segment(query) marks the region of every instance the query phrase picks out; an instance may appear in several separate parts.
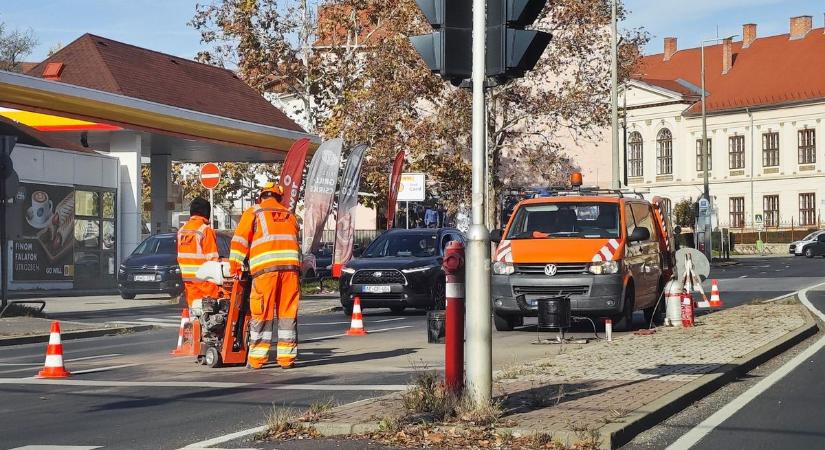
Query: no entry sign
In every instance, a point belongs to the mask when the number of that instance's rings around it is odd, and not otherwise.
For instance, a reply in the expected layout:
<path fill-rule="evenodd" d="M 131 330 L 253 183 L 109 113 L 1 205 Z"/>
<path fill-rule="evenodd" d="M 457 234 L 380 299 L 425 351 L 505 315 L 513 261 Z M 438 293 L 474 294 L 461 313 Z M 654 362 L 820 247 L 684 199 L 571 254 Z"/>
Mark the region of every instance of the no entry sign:
<path fill-rule="evenodd" d="M 212 190 L 219 184 L 220 180 L 220 169 L 216 164 L 212 163 L 206 163 L 201 166 L 200 173 L 200 180 L 202 185 L 207 189 Z"/>

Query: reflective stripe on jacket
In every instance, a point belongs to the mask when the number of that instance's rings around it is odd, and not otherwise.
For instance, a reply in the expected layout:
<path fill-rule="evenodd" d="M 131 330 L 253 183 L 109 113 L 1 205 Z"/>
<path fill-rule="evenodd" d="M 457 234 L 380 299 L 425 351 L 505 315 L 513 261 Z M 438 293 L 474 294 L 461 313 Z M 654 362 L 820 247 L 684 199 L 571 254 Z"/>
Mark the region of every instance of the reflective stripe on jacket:
<path fill-rule="evenodd" d="M 180 267 L 182 280 L 186 282 L 200 281 L 196 278 L 196 273 L 202 264 L 208 261 L 217 261 L 219 257 L 215 231 L 208 225 L 206 218 L 194 216 L 177 232 L 177 260 Z"/>
<path fill-rule="evenodd" d="M 294 215 L 273 198 L 266 198 L 260 204 L 246 210 L 240 220 L 231 244 L 230 263 L 233 275 L 239 273 L 245 259 L 249 258 L 249 264 L 250 272 L 253 277 L 268 272 L 279 271 L 300 270 L 300 264 L 298 238 L 298 225 Z"/>

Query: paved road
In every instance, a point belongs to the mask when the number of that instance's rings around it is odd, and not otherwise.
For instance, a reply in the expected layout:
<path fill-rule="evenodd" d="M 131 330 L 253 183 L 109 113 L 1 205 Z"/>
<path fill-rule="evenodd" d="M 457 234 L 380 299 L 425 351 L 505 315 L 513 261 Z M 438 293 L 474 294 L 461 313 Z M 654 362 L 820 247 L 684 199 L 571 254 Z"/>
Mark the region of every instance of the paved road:
<path fill-rule="evenodd" d="M 178 305 L 159 305 L 122 310 L 59 314 L 60 319 L 99 322 L 115 320 L 158 324 L 164 327 L 150 332 L 64 342 L 68 367 L 75 375 L 68 380 L 45 385 L 31 378 L 43 363 L 44 344 L 0 348 L 0 433 L 3 448 L 36 445 L 102 446 L 106 448 L 176 448 L 262 424 L 269 410 L 286 407 L 302 410 L 317 402 L 347 403 L 402 388 L 420 368 L 439 370 L 443 367 L 443 346 L 426 344 L 426 316 L 418 311 L 396 316 L 384 310 L 366 310 L 365 322 L 370 334 L 365 337 L 344 337 L 349 320 L 341 313 L 302 317 L 300 325 L 301 353 L 299 367 L 286 372 L 276 367 L 252 373 L 241 367 L 213 369 L 195 365 L 189 358 L 171 358 L 168 354 L 176 339 L 179 309 Z M 810 284 L 825 272 L 825 261 L 794 258 L 757 259 L 716 271 L 727 307 L 758 297 L 767 298 L 802 287 L 800 283 Z M 497 369 L 559 351 L 556 345 L 531 345 L 538 335 L 533 325 L 512 332 L 494 334 L 494 364 Z M 244 438 L 218 446 L 255 447 Z M 738 283 L 749 283 L 745 294 L 727 290 Z M 573 337 L 593 336 L 588 327 L 579 327 Z"/>
<path fill-rule="evenodd" d="M 825 351 L 820 350 L 796 367 L 787 375 L 778 382 L 760 394 L 732 416 L 714 428 L 711 432 L 691 448 L 699 450 L 711 450 L 725 448 L 769 449 L 773 450 L 812 449 L 825 447 L 825 417 L 822 413 L 822 400 L 825 396 Z M 825 312 L 825 291 L 813 291 L 808 294 L 809 301 L 819 310 Z"/>

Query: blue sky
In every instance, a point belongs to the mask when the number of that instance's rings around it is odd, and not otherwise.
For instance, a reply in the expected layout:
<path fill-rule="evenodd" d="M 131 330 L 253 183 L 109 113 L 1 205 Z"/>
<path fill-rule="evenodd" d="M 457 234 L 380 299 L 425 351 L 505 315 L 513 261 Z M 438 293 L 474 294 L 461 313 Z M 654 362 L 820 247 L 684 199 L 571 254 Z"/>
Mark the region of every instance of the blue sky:
<path fill-rule="evenodd" d="M 193 15 L 195 0 L 1 0 L 0 5 L 0 19 L 10 28 L 31 28 L 41 43 L 28 59 L 34 61 L 43 60 L 50 48 L 59 43 L 65 45 L 86 32 L 90 32 L 114 39 L 187 58 L 193 57 L 200 48 L 199 34 L 186 25 Z M 739 34 L 743 23 L 753 22 L 759 24 L 759 36 L 786 33 L 790 16 L 807 14 L 814 16 L 814 27 L 822 27 L 825 4 L 810 0 L 624 0 L 631 11 L 630 19 L 623 25 L 627 27 L 644 26 L 652 36 L 647 53 L 661 52 L 663 36 L 678 36 L 680 48 L 696 46 L 701 39 L 715 36 L 718 28 L 720 36 Z M 199 0 L 204 3 L 211 0 Z"/>

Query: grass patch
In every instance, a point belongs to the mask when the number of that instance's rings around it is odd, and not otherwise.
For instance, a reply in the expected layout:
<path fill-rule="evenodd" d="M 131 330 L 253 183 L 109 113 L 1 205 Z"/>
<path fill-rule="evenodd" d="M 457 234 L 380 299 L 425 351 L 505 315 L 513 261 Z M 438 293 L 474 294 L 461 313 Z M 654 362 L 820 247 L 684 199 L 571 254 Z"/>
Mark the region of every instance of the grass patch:
<path fill-rule="evenodd" d="M 503 414 L 500 403 L 494 402 L 487 405 L 478 406 L 467 396 L 457 396 L 446 388 L 442 379 L 433 372 L 423 372 L 416 375 L 412 386 L 402 394 L 402 402 L 405 409 L 414 416 L 410 419 L 431 423 L 436 422 L 461 422 L 477 426 L 488 426 L 496 424 Z"/>
<path fill-rule="evenodd" d="M 299 415 L 293 408 L 273 406 L 271 410 L 266 416 L 265 430 L 255 435 L 255 439 L 261 440 L 301 439 L 318 437 L 317 431 L 313 428 L 304 424 L 301 420 L 303 416 Z"/>

